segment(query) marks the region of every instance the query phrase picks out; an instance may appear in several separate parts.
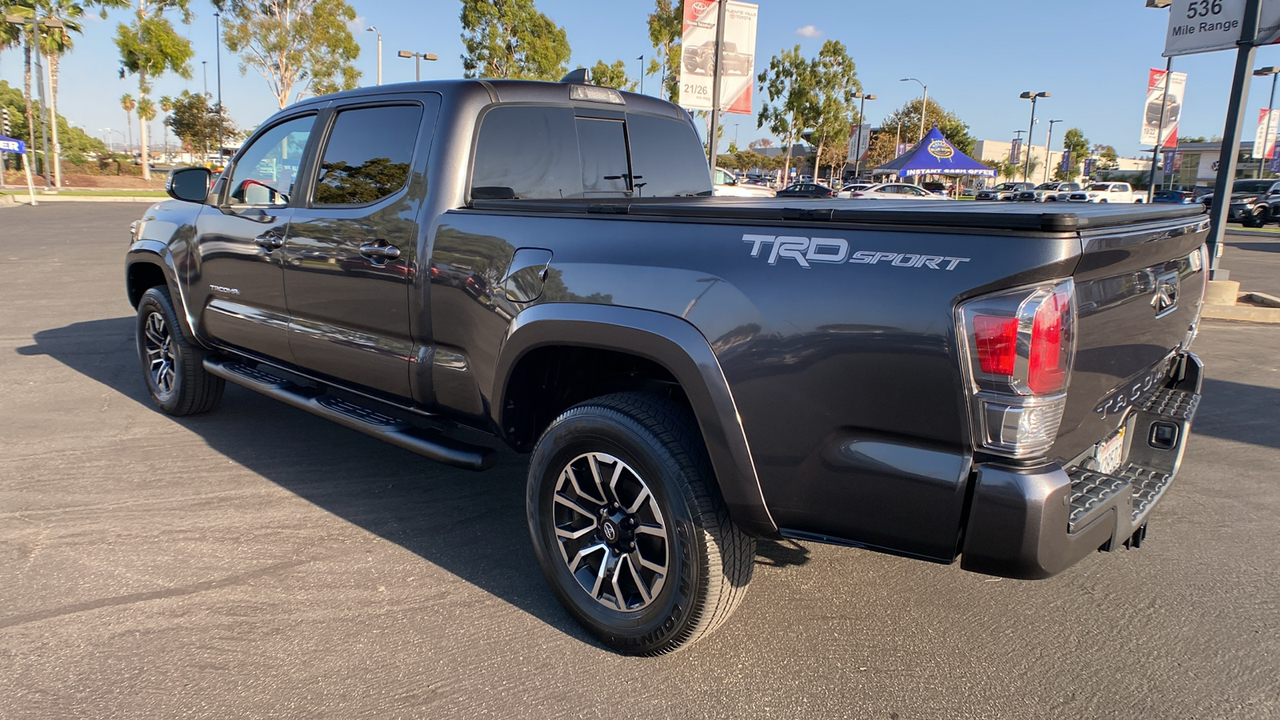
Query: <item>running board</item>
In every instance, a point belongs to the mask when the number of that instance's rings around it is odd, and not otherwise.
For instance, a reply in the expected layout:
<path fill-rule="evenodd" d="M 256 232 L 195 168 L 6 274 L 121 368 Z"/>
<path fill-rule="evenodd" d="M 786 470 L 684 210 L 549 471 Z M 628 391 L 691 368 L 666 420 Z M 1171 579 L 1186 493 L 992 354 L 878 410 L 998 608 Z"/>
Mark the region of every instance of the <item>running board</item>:
<path fill-rule="evenodd" d="M 297 408 L 320 416 L 339 424 L 448 465 L 475 471 L 485 470 L 493 466 L 497 456 L 494 449 L 465 443 L 448 437 L 439 429 L 420 427 L 409 422 L 385 415 L 371 408 L 325 393 L 319 389 L 300 385 L 260 368 L 255 368 L 240 362 L 205 359 L 203 365 L 208 372 L 225 380 L 258 392 Z"/>

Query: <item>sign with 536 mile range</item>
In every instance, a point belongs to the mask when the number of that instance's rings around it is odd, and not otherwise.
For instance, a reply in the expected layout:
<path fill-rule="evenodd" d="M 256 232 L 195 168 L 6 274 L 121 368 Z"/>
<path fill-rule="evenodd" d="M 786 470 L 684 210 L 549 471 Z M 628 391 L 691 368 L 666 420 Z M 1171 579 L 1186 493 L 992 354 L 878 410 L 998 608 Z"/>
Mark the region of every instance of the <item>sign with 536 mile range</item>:
<path fill-rule="evenodd" d="M 1242 32 L 1246 0 L 1175 0 L 1170 6 L 1170 18 L 1163 56 L 1168 57 L 1236 48 Z M 1261 0 L 1261 10 L 1256 45 L 1275 44 L 1280 38 L 1280 0 Z"/>

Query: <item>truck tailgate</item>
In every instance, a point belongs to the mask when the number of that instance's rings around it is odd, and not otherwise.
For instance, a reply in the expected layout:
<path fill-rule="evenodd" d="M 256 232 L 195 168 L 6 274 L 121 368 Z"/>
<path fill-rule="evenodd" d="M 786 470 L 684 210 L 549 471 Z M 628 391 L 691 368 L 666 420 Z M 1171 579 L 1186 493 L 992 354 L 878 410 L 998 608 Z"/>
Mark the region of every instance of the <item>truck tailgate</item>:
<path fill-rule="evenodd" d="M 1209 268 L 1201 248 L 1208 233 L 1208 217 L 1200 215 L 1111 228 L 1083 229 L 1081 233 L 1083 256 L 1074 275 L 1078 308 L 1077 350 L 1064 416 L 1053 454 L 1060 463 L 1072 460 L 1115 431 L 1129 407 L 1140 404 L 1144 397 L 1159 390 L 1168 376 L 1175 351 L 1190 344 L 1198 320 Z"/>

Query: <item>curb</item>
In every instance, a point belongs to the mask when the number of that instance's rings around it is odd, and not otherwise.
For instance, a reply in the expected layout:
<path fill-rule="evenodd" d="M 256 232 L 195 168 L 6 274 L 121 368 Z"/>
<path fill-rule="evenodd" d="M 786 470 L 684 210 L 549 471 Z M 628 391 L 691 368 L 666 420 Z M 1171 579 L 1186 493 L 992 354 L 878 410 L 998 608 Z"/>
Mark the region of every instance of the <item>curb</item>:
<path fill-rule="evenodd" d="M 1206 303 L 1203 307 L 1202 318 L 1266 324 L 1280 324 L 1280 308 L 1272 307 L 1261 307 L 1241 305 L 1230 305 L 1210 304 Z"/>
<path fill-rule="evenodd" d="M 166 199 L 161 197 L 150 197 L 122 195 L 118 196 L 79 196 L 45 195 L 37 193 L 36 198 L 36 204 L 68 202 L 138 202 L 153 203 Z M 0 195 L 0 205 L 30 205 L 25 195 Z"/>

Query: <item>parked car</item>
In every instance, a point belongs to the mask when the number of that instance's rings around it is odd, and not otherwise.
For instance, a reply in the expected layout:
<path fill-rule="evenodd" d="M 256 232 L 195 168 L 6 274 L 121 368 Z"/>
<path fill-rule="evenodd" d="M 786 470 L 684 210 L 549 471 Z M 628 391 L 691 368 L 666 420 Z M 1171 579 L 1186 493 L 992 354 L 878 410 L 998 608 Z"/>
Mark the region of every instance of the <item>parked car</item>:
<path fill-rule="evenodd" d="M 1196 197 L 1194 193 L 1190 191 L 1172 190 L 1159 190 L 1154 193 L 1152 203 L 1171 204 L 1192 204 L 1196 202 Z"/>
<path fill-rule="evenodd" d="M 776 196 L 781 197 L 824 198 L 836 197 L 836 193 L 833 189 L 821 184 L 809 182 L 799 182 L 788 186 L 781 190 L 777 191 Z"/>
<path fill-rule="evenodd" d="M 1261 227 L 1268 223 L 1280 218 L 1280 181 L 1264 179 L 1239 179 L 1232 184 L 1231 200 L 1227 218 L 1228 222 L 1240 223 L 1248 227 Z M 1198 198 L 1208 207 L 1212 205 L 1213 193 Z"/>
<path fill-rule="evenodd" d="M 776 193 L 771 189 L 764 186 L 745 182 L 726 171 L 720 168 L 713 168 L 713 195 L 720 196 L 751 197 L 774 197 Z"/>
<path fill-rule="evenodd" d="M 852 193 L 864 190 L 872 185 L 872 183 L 850 183 L 843 186 L 838 193 L 838 197 L 845 198 L 850 198 Z"/>
<path fill-rule="evenodd" d="M 698 45 L 686 48 L 681 58 L 685 69 L 694 74 L 705 75 L 711 73 L 715 49 L 715 40 L 710 40 Z M 722 52 L 725 75 L 750 75 L 753 58 L 748 54 L 737 52 L 736 44 L 725 40 Z"/>
<path fill-rule="evenodd" d="M 1093 203 L 1143 203 L 1146 199 L 1134 193 L 1130 184 L 1125 182 L 1102 182 L 1089 185 L 1086 189 L 1070 193 L 1067 198 L 1068 202 Z"/>
<path fill-rule="evenodd" d="M 1016 199 L 1019 201 L 1050 202 L 1058 201 L 1060 196 L 1072 192 L 1082 190 L 1080 183 L 1051 181 L 1038 185 L 1032 190 L 1024 190 L 1019 193 Z"/>
<path fill-rule="evenodd" d="M 975 200 L 980 201 L 1011 201 L 1016 199 L 1017 195 L 1021 192 L 1029 190 L 1034 190 L 1035 184 L 1028 182 L 1005 182 L 997 185 L 991 188 L 981 190 L 975 195 Z"/>
<path fill-rule="evenodd" d="M 466 516 L 498 506 L 505 553 L 535 558 L 553 596 L 595 639 L 620 653 L 649 656 L 670 653 L 722 627 L 744 597 L 756 562 L 756 538 L 793 539 L 877 550 L 1001 577 L 1037 580 L 1060 573 L 1098 551 L 1143 545 L 1148 521 L 1179 470 L 1202 387 L 1202 364 L 1191 351 L 1205 290 L 1207 222 L 1200 207 L 1041 209 L 954 203 L 833 202 L 808 204 L 716 198 L 695 123 L 686 111 L 659 98 L 575 83 L 467 79 L 369 87 L 299 101 L 259 124 L 210 191 L 205 167 L 172 171 L 165 201 L 151 206 L 131 228 L 123 263 L 141 386 L 151 404 L 172 417 L 214 411 L 229 382 L 429 458 L 477 472 L 499 464 L 506 480 L 520 469 L 496 444 L 528 457 L 519 534 L 507 482 L 469 494 L 474 506 L 441 513 L 426 540 L 466 543 L 475 527 Z M 153 476 L 164 478 L 177 432 L 150 437 Z M 1117 576 L 1094 565 L 1079 591 L 1114 598 Z M 997 612 L 1023 612 L 1028 591 L 988 593 Z M 209 423 L 186 423 L 186 433 L 217 432 L 246 418 L 242 411 Z M 521 577 L 492 579 L 518 597 L 544 601 Z M 371 614 L 423 600 L 371 596 Z M 261 460 L 268 467 L 306 449 L 280 447 Z M 503 643 L 516 656 L 540 651 L 517 636 Z M 469 609 L 480 624 L 497 603 L 475 602 Z M 469 557 L 477 576 L 495 571 L 484 557 Z M 185 512 L 226 513 L 226 503 L 211 502 Z M 356 471 L 351 478 L 376 493 L 378 484 Z M 1167 519 L 1194 523 L 1193 509 Z M 756 606 L 754 615 L 792 612 Z"/>
<path fill-rule="evenodd" d="M 853 198 L 887 199 L 948 200 L 947 196 L 937 194 L 915 185 L 903 183 L 880 183 L 851 193 L 847 196 Z"/>

